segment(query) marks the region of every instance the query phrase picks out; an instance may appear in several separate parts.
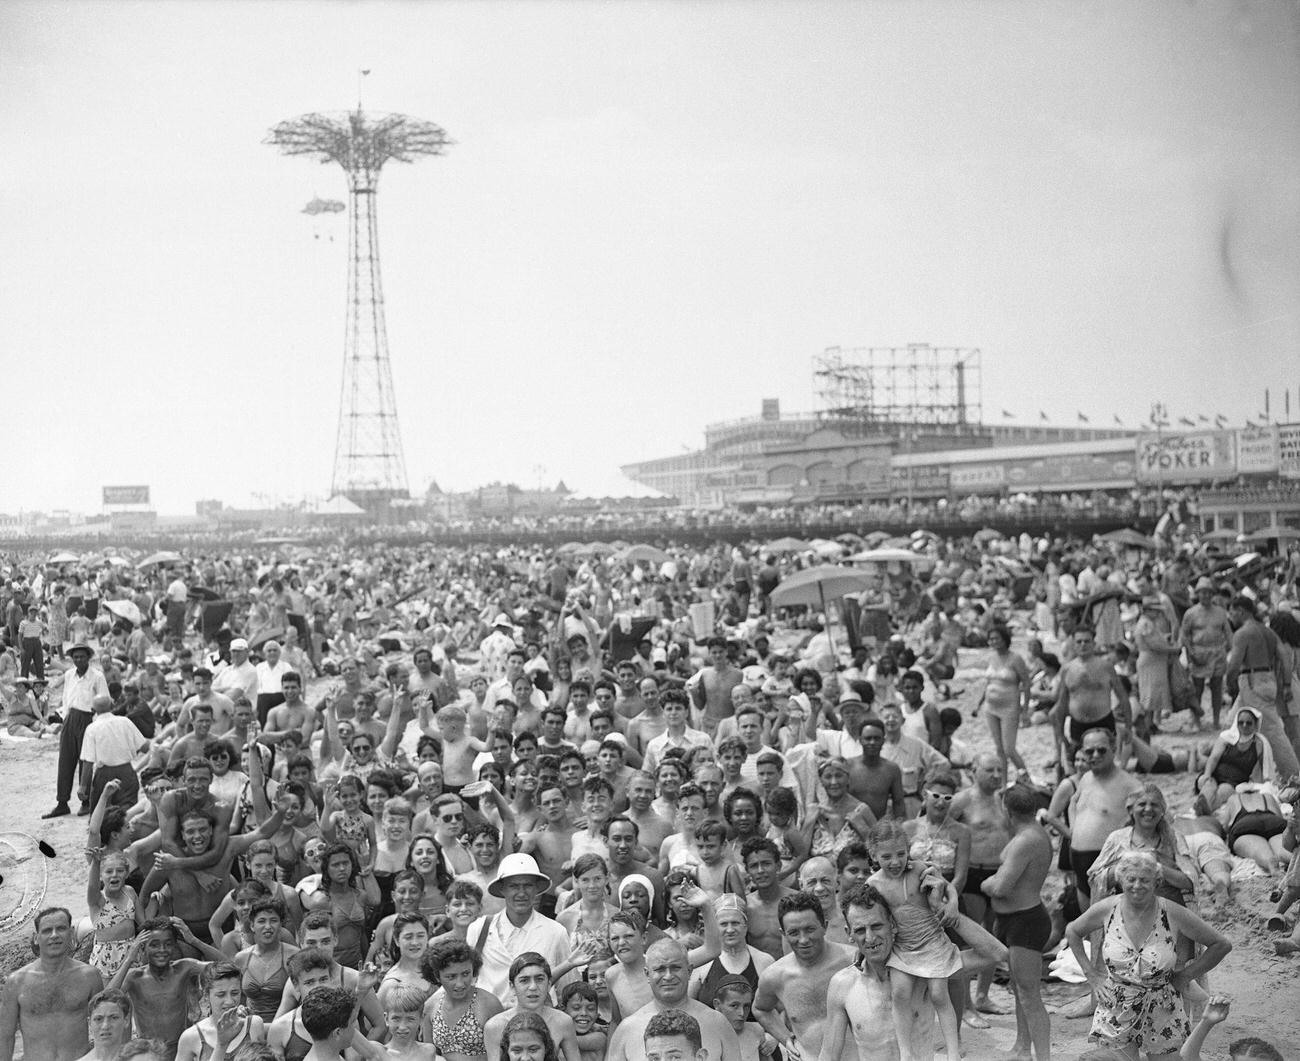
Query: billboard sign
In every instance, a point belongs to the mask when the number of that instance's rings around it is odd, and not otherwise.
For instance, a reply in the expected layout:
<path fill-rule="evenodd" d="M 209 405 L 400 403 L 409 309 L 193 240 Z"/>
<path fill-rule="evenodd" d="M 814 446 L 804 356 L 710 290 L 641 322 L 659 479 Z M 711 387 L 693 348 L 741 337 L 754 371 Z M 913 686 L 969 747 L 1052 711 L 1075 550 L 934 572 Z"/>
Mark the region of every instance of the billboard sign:
<path fill-rule="evenodd" d="M 905 467 L 890 467 L 888 491 L 895 496 L 907 496 L 909 488 L 913 494 L 938 495 L 946 494 L 949 489 L 949 469 L 945 466 L 935 466 L 913 466 L 910 470 Z"/>
<path fill-rule="evenodd" d="M 949 473 L 952 490 L 957 491 L 1000 489 L 1007 481 L 1007 468 L 1003 462 L 986 462 L 980 463 L 953 465 Z"/>
<path fill-rule="evenodd" d="M 1166 482 L 1190 482 L 1232 478 L 1236 473 L 1235 432 L 1227 429 L 1165 434 L 1145 433 L 1138 436 L 1136 446 L 1137 482 L 1147 484 Z"/>
<path fill-rule="evenodd" d="M 1274 473 L 1278 471 L 1278 427 L 1271 425 L 1245 429 L 1236 431 L 1237 459 L 1238 472 L 1243 474 L 1258 473 Z"/>
<path fill-rule="evenodd" d="M 1300 479 L 1300 424 L 1289 424 L 1276 427 L 1278 443 L 1278 471 L 1283 478 Z"/>
<path fill-rule="evenodd" d="M 102 504 L 107 505 L 147 505 L 150 500 L 150 489 L 148 485 L 134 485 L 122 486 L 103 486 L 102 491 Z"/>

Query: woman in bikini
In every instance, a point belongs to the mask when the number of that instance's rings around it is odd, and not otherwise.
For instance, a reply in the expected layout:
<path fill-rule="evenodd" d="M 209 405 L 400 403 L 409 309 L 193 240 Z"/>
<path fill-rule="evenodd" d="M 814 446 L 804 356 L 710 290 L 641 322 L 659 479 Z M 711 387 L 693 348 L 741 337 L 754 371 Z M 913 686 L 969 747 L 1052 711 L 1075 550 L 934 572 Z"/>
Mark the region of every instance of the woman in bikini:
<path fill-rule="evenodd" d="M 496 997 L 478 989 L 475 982 L 482 965 L 482 955 L 463 942 L 449 940 L 430 947 L 426 960 L 427 967 L 436 974 L 440 986 L 425 1005 L 422 1024 L 422 1040 L 434 1045 L 444 1061 L 488 1061 L 483 1029 L 491 1018 L 502 1012 L 503 1007 Z"/>

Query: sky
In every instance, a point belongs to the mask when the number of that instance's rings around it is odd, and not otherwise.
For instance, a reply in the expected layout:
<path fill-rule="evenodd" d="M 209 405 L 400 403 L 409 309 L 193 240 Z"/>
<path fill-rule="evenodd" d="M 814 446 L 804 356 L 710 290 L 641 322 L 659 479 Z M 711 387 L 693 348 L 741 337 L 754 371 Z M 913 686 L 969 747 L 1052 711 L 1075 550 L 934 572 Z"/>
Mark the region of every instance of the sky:
<path fill-rule="evenodd" d="M 262 142 L 273 123 L 312 111 L 342 111 L 362 103 L 438 122 L 455 142 L 444 156 L 384 169 L 378 206 L 389 343 L 410 488 L 466 489 L 495 480 L 599 489 L 624 463 L 697 449 L 705 424 L 757 414 L 765 397 L 792 411 L 817 408 L 811 359 L 826 348 L 929 344 L 980 349 L 985 420 L 1077 422 L 1138 424 L 1160 400 L 1174 417 L 1223 414 L 1237 424 L 1261 411 L 1266 386 L 1279 420 L 1286 387 L 1300 421 L 1300 14 L 1292 3 L 979 0 L 703 3 L 45 2 L 0 4 L 0 346 L 9 410 L 10 459 L 0 462 L 0 509 L 99 510 L 101 485 L 147 483 L 160 513 L 189 513 L 200 497 L 246 506 L 328 495 L 338 413 L 347 261 L 346 219 L 301 214 L 311 197 L 346 198 L 341 168 L 283 156 Z"/>

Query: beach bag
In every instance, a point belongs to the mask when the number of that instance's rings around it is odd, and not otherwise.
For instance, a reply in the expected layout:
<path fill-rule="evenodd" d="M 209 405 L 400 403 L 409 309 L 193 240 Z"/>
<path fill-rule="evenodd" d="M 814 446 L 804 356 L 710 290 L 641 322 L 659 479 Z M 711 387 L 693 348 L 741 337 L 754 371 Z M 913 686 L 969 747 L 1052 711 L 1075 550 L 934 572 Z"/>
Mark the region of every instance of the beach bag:
<path fill-rule="evenodd" d="M 1196 697 L 1190 672 L 1178 656 L 1171 656 L 1169 667 L 1169 684 L 1172 708 L 1174 712 L 1193 711 L 1199 706 Z"/>

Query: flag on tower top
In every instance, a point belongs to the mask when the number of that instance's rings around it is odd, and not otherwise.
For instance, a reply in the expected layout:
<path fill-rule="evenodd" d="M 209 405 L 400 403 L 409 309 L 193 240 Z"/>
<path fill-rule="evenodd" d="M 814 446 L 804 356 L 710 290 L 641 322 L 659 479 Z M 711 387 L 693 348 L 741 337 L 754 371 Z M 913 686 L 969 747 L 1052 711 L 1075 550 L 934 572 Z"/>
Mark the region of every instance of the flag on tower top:
<path fill-rule="evenodd" d="M 1043 422 L 1048 422 L 1049 418 L 1046 412 L 1040 410 L 1040 420 Z"/>
<path fill-rule="evenodd" d="M 1123 426 L 1123 422 L 1119 415 L 1115 414 L 1113 418 L 1116 425 Z"/>
<path fill-rule="evenodd" d="M 1179 423 L 1185 426 L 1191 427 L 1195 427 L 1195 422 L 1191 419 L 1187 417 L 1179 417 Z"/>
<path fill-rule="evenodd" d="M 1002 411 L 1002 416 L 1007 419 L 1011 419 L 1014 418 L 1014 414 L 1011 412 L 1004 409 Z"/>
<path fill-rule="evenodd" d="M 1083 423 L 1089 423 L 1090 421 L 1088 417 L 1082 412 L 1078 412 L 1077 415 L 1079 421 Z"/>

